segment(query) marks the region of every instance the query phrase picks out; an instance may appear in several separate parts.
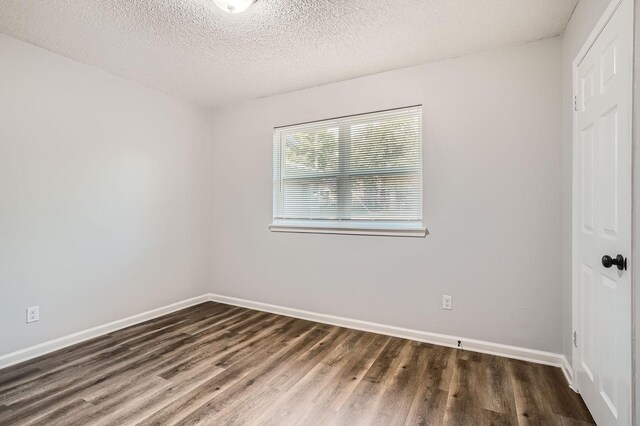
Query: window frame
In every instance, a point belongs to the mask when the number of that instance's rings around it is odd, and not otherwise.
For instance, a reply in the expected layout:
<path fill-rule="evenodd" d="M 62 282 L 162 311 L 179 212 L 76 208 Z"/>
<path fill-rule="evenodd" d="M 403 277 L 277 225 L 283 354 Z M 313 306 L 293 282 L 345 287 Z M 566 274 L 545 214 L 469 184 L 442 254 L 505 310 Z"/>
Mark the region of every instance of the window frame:
<path fill-rule="evenodd" d="M 348 166 L 351 144 L 351 135 L 348 122 L 342 122 L 338 120 L 381 113 L 419 108 L 422 115 L 422 104 L 410 106 L 369 112 L 278 127 L 273 128 L 273 158 L 274 170 L 272 170 L 273 182 L 272 189 L 273 195 L 272 222 L 269 226 L 270 232 L 365 235 L 423 237 L 429 233 L 423 224 L 424 217 L 423 210 L 423 205 L 420 205 L 420 220 L 382 220 L 352 219 L 297 219 L 277 218 L 276 211 L 277 207 L 281 202 L 280 198 L 283 180 L 312 180 L 322 178 L 322 174 L 305 175 L 282 178 L 285 158 L 280 131 L 284 129 L 291 129 L 301 126 L 324 123 L 328 126 L 331 122 L 335 122 L 339 127 L 338 148 L 340 152 L 337 172 L 326 173 L 326 177 L 336 179 L 337 200 L 343 201 L 336 206 L 338 210 L 350 207 L 349 203 L 344 203 L 345 199 L 350 199 L 352 192 L 350 188 L 350 178 L 355 175 L 362 176 L 370 176 L 415 174 L 415 167 L 408 167 L 365 169 L 354 173 Z M 423 129 L 421 129 L 420 138 L 421 150 L 419 171 L 421 182 L 420 204 L 423 204 Z M 280 169 L 279 184 L 276 177 L 276 157 L 280 163 Z"/>

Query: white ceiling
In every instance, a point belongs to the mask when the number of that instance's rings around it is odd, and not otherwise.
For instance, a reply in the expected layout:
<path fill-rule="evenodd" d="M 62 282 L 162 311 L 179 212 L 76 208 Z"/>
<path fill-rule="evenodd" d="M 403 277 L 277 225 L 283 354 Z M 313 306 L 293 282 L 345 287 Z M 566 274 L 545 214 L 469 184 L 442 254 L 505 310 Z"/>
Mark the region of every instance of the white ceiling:
<path fill-rule="evenodd" d="M 210 106 L 289 91 L 502 46 L 558 35 L 563 31 L 577 0 L 260 0 L 244 13 L 231 15 L 220 10 L 209 0 L 0 0 L 0 31 L 58 53 L 183 98 Z"/>

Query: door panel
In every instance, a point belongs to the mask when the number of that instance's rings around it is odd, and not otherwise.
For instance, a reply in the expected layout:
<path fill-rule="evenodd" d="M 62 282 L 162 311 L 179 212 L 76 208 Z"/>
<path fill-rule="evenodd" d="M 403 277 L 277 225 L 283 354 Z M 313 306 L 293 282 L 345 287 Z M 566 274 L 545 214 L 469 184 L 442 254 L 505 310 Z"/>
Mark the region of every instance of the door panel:
<path fill-rule="evenodd" d="M 592 235 L 594 231 L 594 134 L 594 125 L 589 125 L 586 129 L 582 130 L 581 134 L 582 176 L 581 188 L 582 196 L 582 232 L 588 235 Z"/>
<path fill-rule="evenodd" d="M 581 291 L 582 295 L 582 310 L 581 315 L 583 327 L 583 333 L 590 336 L 594 334 L 595 313 L 593 308 L 594 300 L 594 274 L 592 268 L 583 264 L 582 269 Z M 594 359 L 593 339 L 584 339 L 580 347 L 581 359 L 582 368 L 587 375 L 589 381 L 593 382 L 593 366 L 597 364 Z"/>
<path fill-rule="evenodd" d="M 601 207 L 603 215 L 602 228 L 602 236 L 611 240 L 617 240 L 618 230 L 618 201 L 617 197 L 619 193 L 618 178 L 620 172 L 618 169 L 618 149 L 617 132 L 618 128 L 617 111 L 617 106 L 614 106 L 602 115 L 600 127 L 601 129 L 601 145 L 602 149 L 601 153 L 602 169 L 602 194 L 603 198 Z"/>

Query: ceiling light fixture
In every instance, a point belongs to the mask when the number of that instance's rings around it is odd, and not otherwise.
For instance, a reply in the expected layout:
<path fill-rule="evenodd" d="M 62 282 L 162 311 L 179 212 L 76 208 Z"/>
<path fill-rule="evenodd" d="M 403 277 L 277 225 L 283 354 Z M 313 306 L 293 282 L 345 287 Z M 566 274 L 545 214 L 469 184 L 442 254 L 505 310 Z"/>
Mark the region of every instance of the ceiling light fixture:
<path fill-rule="evenodd" d="M 256 0 L 214 0 L 214 3 L 221 9 L 227 12 L 232 13 L 240 13 L 244 11 L 250 7 Z"/>

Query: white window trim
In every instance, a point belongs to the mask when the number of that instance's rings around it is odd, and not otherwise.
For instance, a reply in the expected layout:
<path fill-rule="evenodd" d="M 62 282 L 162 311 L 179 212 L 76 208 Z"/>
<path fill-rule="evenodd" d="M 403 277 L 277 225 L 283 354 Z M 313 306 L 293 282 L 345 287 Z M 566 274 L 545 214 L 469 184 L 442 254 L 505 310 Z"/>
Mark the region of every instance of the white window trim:
<path fill-rule="evenodd" d="M 428 235 L 428 231 L 421 221 L 387 221 L 355 220 L 289 219 L 273 217 L 273 222 L 269 226 L 270 232 L 295 233 L 330 234 L 376 236 L 413 237 L 424 237 Z M 405 173 L 414 170 L 402 167 L 391 170 L 364 170 L 357 174 L 365 176 L 371 175 Z M 373 113 L 422 107 L 422 105 L 411 106 L 371 112 L 355 115 L 368 115 Z M 323 120 L 317 122 L 328 122 L 352 116 L 346 116 Z M 344 143 L 340 143 L 340 149 L 346 150 L 350 142 Z M 340 180 L 340 174 L 328 173 L 327 176 L 336 177 Z M 420 176 L 423 171 L 423 161 L 421 157 Z M 305 176 L 299 176 L 295 179 L 305 179 Z M 341 155 L 343 162 L 347 155 Z M 308 177 L 317 178 L 319 174 Z M 293 127 L 291 126 L 279 126 L 283 127 Z M 346 132 L 339 132 L 345 135 Z M 274 198 L 274 203 L 278 202 Z M 310 123 L 301 123 L 301 125 Z"/>
<path fill-rule="evenodd" d="M 404 223 L 398 222 L 344 221 L 327 221 L 311 220 L 307 221 L 299 220 L 278 220 L 269 225 L 270 232 L 299 233 L 328 234 L 355 235 L 378 236 L 413 237 L 424 237 L 429 233 L 421 222 L 410 222 Z"/>

